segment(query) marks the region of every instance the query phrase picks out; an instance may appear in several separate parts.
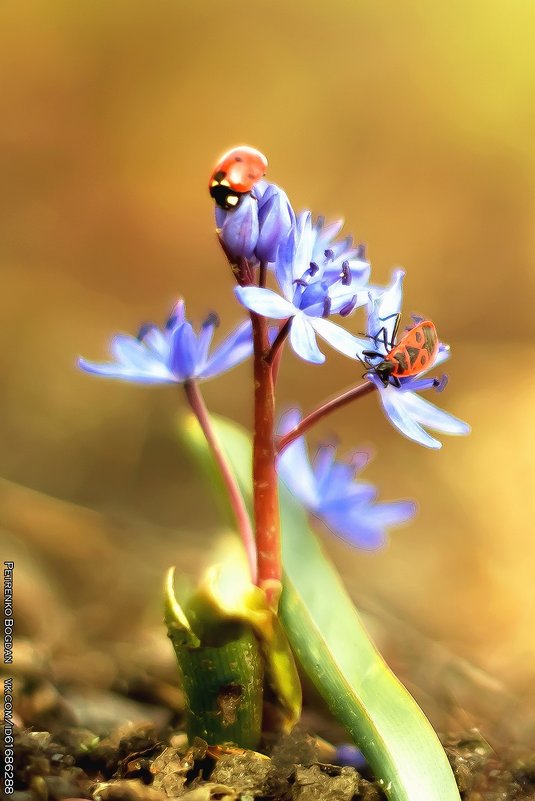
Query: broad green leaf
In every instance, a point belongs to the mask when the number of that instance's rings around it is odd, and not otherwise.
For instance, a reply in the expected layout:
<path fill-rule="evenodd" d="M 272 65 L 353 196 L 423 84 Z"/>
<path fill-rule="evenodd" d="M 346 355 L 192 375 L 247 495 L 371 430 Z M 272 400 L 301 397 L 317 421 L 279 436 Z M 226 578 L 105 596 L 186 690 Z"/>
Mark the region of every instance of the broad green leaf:
<path fill-rule="evenodd" d="M 408 692 L 390 670 L 371 641 L 336 571 L 322 550 L 316 537 L 310 529 L 306 513 L 281 483 L 280 498 L 283 541 L 284 585 L 280 613 L 284 628 L 301 665 L 327 703 L 333 715 L 344 727 L 365 756 L 390 801 L 459 801 L 460 796 L 445 753 L 430 723 Z M 211 418 L 244 493 L 249 500 L 251 495 L 251 443 L 248 435 L 235 424 L 220 418 Z M 204 465 L 212 460 L 200 432 L 190 422 L 184 428 L 186 437 Z"/>

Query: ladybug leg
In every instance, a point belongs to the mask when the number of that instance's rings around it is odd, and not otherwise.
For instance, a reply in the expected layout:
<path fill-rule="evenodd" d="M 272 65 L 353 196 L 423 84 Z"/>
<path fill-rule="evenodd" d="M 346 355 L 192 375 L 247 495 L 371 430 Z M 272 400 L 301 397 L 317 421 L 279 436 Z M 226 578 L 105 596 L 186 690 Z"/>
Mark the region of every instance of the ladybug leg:
<path fill-rule="evenodd" d="M 401 317 L 401 313 L 397 313 L 396 318 L 393 329 L 391 341 L 391 348 L 393 348 L 394 347 L 397 336 L 398 331 Z"/>
<path fill-rule="evenodd" d="M 382 343 L 386 351 L 390 350 L 387 337 L 387 329 L 383 326 L 374 334 L 369 337 L 374 340 L 376 347 L 378 344 L 378 340 L 382 340 Z"/>
<path fill-rule="evenodd" d="M 394 387 L 398 388 L 398 390 L 401 386 L 401 383 L 398 377 L 393 375 L 390 376 L 390 381 Z"/>
<path fill-rule="evenodd" d="M 372 350 L 365 350 L 361 353 L 367 358 L 378 358 L 383 359 L 384 355 L 376 351 Z"/>
<path fill-rule="evenodd" d="M 373 369 L 373 367 L 367 360 L 367 356 L 365 361 L 358 353 L 356 355 L 359 360 L 366 369 L 366 373 L 362 374 L 362 378 L 364 378 L 368 375 L 370 368 Z"/>
<path fill-rule="evenodd" d="M 388 343 L 388 332 L 386 326 L 384 326 L 372 337 L 377 343 L 377 339 L 382 338 L 385 350 L 392 350 L 395 345 L 401 314 L 399 313 L 395 313 L 379 319 L 383 322 L 385 322 L 395 317 L 395 320 L 390 341 Z"/>
<path fill-rule="evenodd" d="M 362 376 L 362 378 L 365 378 L 371 370 L 372 371 L 377 372 L 374 365 L 369 361 L 369 354 L 375 352 L 369 351 L 364 351 L 363 354 L 365 358 L 364 359 L 357 353 L 356 355 L 359 360 L 366 369 L 366 372 Z M 382 354 L 381 357 L 382 359 Z"/>

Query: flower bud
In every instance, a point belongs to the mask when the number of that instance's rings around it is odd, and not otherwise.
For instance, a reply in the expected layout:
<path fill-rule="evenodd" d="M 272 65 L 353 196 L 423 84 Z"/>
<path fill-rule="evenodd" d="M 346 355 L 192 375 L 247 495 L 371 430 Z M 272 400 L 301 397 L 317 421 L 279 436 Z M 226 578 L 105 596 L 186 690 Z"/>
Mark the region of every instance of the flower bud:
<path fill-rule="evenodd" d="M 286 195 L 279 187 L 260 180 L 255 186 L 251 193 L 244 194 L 236 208 L 229 210 L 215 207 L 216 223 L 222 245 L 230 261 L 236 263 L 240 258 L 267 263 L 275 261 L 280 244 L 286 240 L 296 218 Z"/>
<path fill-rule="evenodd" d="M 264 263 L 274 262 L 279 248 L 282 242 L 286 241 L 292 225 L 295 221 L 295 216 L 285 192 L 275 185 L 269 185 L 258 203 L 259 235 L 255 251 L 257 258 Z"/>
<path fill-rule="evenodd" d="M 248 259 L 253 257 L 259 234 L 258 207 L 257 200 L 248 194 L 243 197 L 235 210 L 225 212 L 217 214 L 216 223 L 222 222 L 219 233 L 222 244 L 229 259 L 234 263 L 243 258 Z"/>

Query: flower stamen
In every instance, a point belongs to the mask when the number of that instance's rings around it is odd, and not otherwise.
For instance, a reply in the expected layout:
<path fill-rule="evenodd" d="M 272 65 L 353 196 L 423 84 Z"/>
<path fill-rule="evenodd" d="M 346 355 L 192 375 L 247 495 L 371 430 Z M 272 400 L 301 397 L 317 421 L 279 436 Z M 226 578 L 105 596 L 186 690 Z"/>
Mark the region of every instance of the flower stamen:
<path fill-rule="evenodd" d="M 202 328 L 206 328 L 210 326 L 219 327 L 220 325 L 220 320 L 219 315 L 215 312 L 211 312 L 207 317 L 202 324 Z"/>
<path fill-rule="evenodd" d="M 351 300 L 342 307 L 338 312 L 340 316 L 345 317 L 351 314 L 357 304 L 358 296 L 354 295 Z"/>
<path fill-rule="evenodd" d="M 438 392 L 442 392 L 445 388 L 448 382 L 448 374 L 444 374 L 439 378 L 435 378 L 433 381 L 433 388 Z"/>

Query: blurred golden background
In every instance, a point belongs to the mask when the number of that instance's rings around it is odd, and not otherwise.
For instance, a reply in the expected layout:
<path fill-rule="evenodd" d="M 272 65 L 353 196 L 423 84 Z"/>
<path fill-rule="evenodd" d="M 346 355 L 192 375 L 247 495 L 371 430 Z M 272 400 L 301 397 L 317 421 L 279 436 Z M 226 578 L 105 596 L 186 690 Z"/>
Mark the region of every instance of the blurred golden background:
<path fill-rule="evenodd" d="M 268 154 L 271 180 L 286 188 L 295 208 L 346 219 L 346 231 L 367 244 L 376 282 L 386 282 L 394 265 L 407 269 L 405 311 L 426 313 L 453 348 L 449 388 L 437 401 L 474 426 L 470 438 L 445 440 L 443 451 L 433 453 L 403 439 L 385 421 L 373 397 L 331 419 L 318 436 L 336 432 L 345 448 L 372 444 L 378 455 L 367 472 L 385 499 L 415 497 L 421 510 L 414 524 L 393 533 L 389 547 L 375 554 L 357 553 L 328 535 L 323 538 L 386 655 L 438 725 L 450 724 L 443 710 L 454 708 L 459 725 L 475 725 L 485 718 L 523 738 L 533 705 L 535 588 L 533 304 L 535 300 L 535 59 L 533 45 L 535 7 L 520 0 L 455 0 L 447 4 L 386 0 L 176 2 L 129 0 L 26 0 L 0 9 L 0 223 L 1 307 L 0 522 L 4 559 L 16 554 L 20 632 L 36 636 L 61 652 L 85 637 L 104 644 L 158 627 L 161 571 L 171 562 L 190 570 L 206 554 L 218 526 L 218 508 L 174 438 L 174 414 L 182 399 L 178 391 L 105 382 L 76 372 L 76 357 L 103 358 L 112 332 L 135 331 L 142 320 L 162 320 L 176 296 L 183 295 L 195 320 L 217 308 L 226 330 L 242 316 L 232 296 L 232 279 L 216 241 L 207 181 L 214 159 L 234 144 L 248 143 Z M 280 403 L 298 400 L 305 409 L 355 380 L 355 365 L 331 353 L 325 367 L 306 366 L 288 353 L 281 373 Z M 204 388 L 211 409 L 247 424 L 252 413 L 248 365 Z"/>

